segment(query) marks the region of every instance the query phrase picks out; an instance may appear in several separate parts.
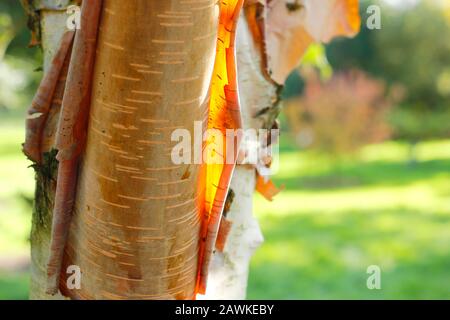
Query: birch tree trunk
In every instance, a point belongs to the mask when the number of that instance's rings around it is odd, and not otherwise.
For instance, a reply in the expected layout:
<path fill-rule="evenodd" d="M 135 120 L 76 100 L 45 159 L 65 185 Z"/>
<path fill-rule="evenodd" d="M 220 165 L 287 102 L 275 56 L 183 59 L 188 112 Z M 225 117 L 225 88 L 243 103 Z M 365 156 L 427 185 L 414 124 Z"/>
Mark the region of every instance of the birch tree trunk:
<path fill-rule="evenodd" d="M 195 295 L 200 231 L 202 190 L 200 183 L 202 166 L 194 164 L 174 166 L 171 159 L 171 133 L 178 127 L 190 129 L 193 137 L 194 121 L 204 123 L 207 118 L 208 92 L 214 64 L 218 25 L 218 7 L 215 1 L 203 1 L 197 4 L 175 0 L 162 2 L 141 0 L 128 1 L 106 0 L 104 7 L 95 71 L 88 142 L 81 169 L 73 221 L 67 246 L 61 284 L 65 284 L 64 269 L 73 263 L 83 270 L 82 290 L 70 293 L 70 297 L 88 299 L 194 299 Z M 52 299 L 45 293 L 46 268 L 48 257 L 57 165 L 53 148 L 59 110 L 58 102 L 54 102 L 46 125 L 43 146 L 44 162 L 35 165 L 37 174 L 36 202 L 32 230 L 32 278 L 31 299 Z M 41 14 L 42 43 L 48 64 L 65 28 L 67 17 L 63 8 L 69 3 L 44 1 L 36 6 Z"/>
<path fill-rule="evenodd" d="M 255 183 L 255 172 L 254 168 L 242 166 L 237 168 L 232 183 L 232 189 L 236 196 L 228 216 L 235 226 L 232 231 L 227 242 L 226 251 L 215 256 L 215 260 L 212 265 L 208 292 L 218 292 L 210 298 L 245 298 L 249 263 L 252 253 L 262 242 L 262 236 L 257 222 L 252 215 L 252 200 Z M 59 104 L 53 103 L 51 113 L 46 127 L 44 145 L 45 158 L 43 164 L 35 166 L 37 183 L 31 240 L 32 272 L 30 298 L 35 299 L 61 299 L 62 295 L 52 296 L 45 294 L 46 272 L 46 266 L 48 259 L 51 236 L 52 214 L 56 186 L 57 168 L 57 163 L 55 159 L 54 142 L 60 108 Z M 262 96 L 253 94 L 241 97 L 243 105 L 244 128 L 261 127 L 262 123 L 255 123 L 254 114 L 271 104 L 276 94 L 275 87 L 263 78 L 260 71 L 260 57 L 245 20 L 246 15 L 242 14 L 243 23 L 239 24 L 238 53 L 238 64 L 243 70 L 240 74 L 239 83 L 243 92 L 265 92 Z M 40 26 L 42 47 L 44 51 L 44 71 L 48 70 L 51 61 L 66 27 L 67 18 L 66 7 L 72 3 L 68 1 L 49 0 L 36 3 L 32 10 L 40 10 Z M 218 290 L 224 283 L 228 290 Z M 230 279 L 235 279 L 230 283 L 226 284 Z M 228 264 L 222 261 L 233 261 Z"/>

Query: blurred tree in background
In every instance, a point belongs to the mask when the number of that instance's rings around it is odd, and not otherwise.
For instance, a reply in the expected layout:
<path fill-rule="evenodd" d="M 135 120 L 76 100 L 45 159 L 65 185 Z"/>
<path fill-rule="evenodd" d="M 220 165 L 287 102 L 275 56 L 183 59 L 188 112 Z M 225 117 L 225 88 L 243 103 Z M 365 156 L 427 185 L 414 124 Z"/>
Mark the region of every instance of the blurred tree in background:
<path fill-rule="evenodd" d="M 414 143 L 426 139 L 446 137 L 450 136 L 450 42 L 448 38 L 450 31 L 450 20 L 443 9 L 443 3 L 438 1 L 418 1 L 417 5 L 398 7 L 389 5 L 382 1 L 363 1 L 361 8 L 363 16 L 367 17 L 366 9 L 369 4 L 378 3 L 382 9 L 382 30 L 368 30 L 364 25 L 361 33 L 353 40 L 340 39 L 327 46 L 327 56 L 334 70 L 345 70 L 351 68 L 358 68 L 386 81 L 391 95 L 402 98 L 390 114 L 390 122 L 394 129 L 395 137 L 406 139 Z"/>
<path fill-rule="evenodd" d="M 328 154 L 336 160 L 345 155 L 351 155 L 361 147 L 369 143 L 380 142 L 389 136 L 389 130 L 385 118 L 387 109 L 390 105 L 385 96 L 385 89 L 384 82 L 370 78 L 361 71 L 355 70 L 337 73 L 327 82 L 322 82 L 315 70 L 310 68 L 309 72 L 303 71 L 304 76 L 307 80 L 302 97 L 288 99 L 285 103 L 286 114 L 290 126 L 295 136 L 297 144 L 303 148 L 311 147 L 315 150 Z"/>

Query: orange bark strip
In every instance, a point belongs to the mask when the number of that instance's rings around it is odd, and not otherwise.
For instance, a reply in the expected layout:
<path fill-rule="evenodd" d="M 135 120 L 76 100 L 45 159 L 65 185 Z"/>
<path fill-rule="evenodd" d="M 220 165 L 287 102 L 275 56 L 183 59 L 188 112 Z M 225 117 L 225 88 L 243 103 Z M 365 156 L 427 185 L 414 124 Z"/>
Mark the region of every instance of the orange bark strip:
<path fill-rule="evenodd" d="M 69 55 L 74 36 L 74 31 L 68 31 L 63 36 L 59 48 L 54 57 L 48 71 L 41 82 L 29 109 L 27 112 L 26 129 L 26 139 L 23 148 L 24 152 L 29 159 L 37 163 L 42 163 L 42 137 L 48 115 L 58 82 L 61 76 L 61 71 L 67 56 Z"/>
<path fill-rule="evenodd" d="M 235 163 L 229 163 L 226 155 L 232 154 L 236 160 L 239 147 L 239 138 L 235 136 L 234 150 L 226 150 L 226 129 L 241 129 L 241 117 L 238 93 L 235 48 L 235 36 L 238 18 L 244 1 L 240 0 L 221 1 L 215 68 L 212 81 L 208 128 L 220 130 L 223 136 L 222 148 L 212 139 L 208 141 L 206 147 L 209 153 L 207 156 L 206 175 L 205 211 L 203 220 L 199 258 L 199 272 L 197 288 L 197 293 L 205 294 L 209 266 L 217 236 L 220 222 L 235 165 Z M 217 149 L 223 152 L 223 164 L 217 163 L 210 163 L 215 156 Z"/>
<path fill-rule="evenodd" d="M 223 217 L 222 216 L 215 246 L 216 248 L 219 252 L 223 252 L 224 249 L 226 244 L 227 239 L 232 227 L 233 223 L 225 218 Z"/>
<path fill-rule="evenodd" d="M 275 186 L 275 185 L 271 180 L 267 181 L 265 181 L 264 177 L 263 177 L 259 175 L 257 177 L 256 189 L 265 199 L 269 201 L 273 201 L 273 198 L 281 192 L 284 188 L 284 187 L 279 188 Z"/>
<path fill-rule="evenodd" d="M 265 14 L 265 10 L 264 5 L 258 2 L 253 3 L 251 2 L 245 4 L 245 15 L 250 31 L 252 35 L 255 46 L 259 52 L 259 56 L 261 57 L 261 73 L 265 78 L 269 82 L 274 83 L 268 71 L 268 67 L 266 41 L 266 33 Z"/>
<path fill-rule="evenodd" d="M 57 86 L 56 87 L 53 98 L 47 117 L 42 134 L 41 145 L 40 143 L 41 154 L 43 155 L 50 152 L 56 148 L 56 134 L 58 127 L 59 119 L 66 83 L 71 57 L 71 54 L 73 46 L 71 46 L 70 50 L 70 54 L 67 55 L 61 71 Z"/>
<path fill-rule="evenodd" d="M 83 1 L 81 11 L 81 29 L 76 32 L 74 43 L 62 105 L 58 133 L 56 139 L 56 146 L 59 151 L 57 157 L 59 161 L 57 187 L 53 214 L 52 231 L 49 260 L 47 270 L 47 294 L 54 294 L 58 293 L 64 250 L 66 244 L 76 192 L 78 159 L 85 142 L 86 129 L 90 103 L 92 72 L 94 64 L 97 34 L 102 4 L 102 0 Z"/>
<path fill-rule="evenodd" d="M 64 160 L 59 163 L 58 170 L 57 186 L 55 198 L 55 205 L 53 211 L 52 232 L 52 236 L 50 248 L 50 255 L 47 267 L 47 294 L 55 295 L 59 289 L 59 282 L 64 249 L 67 239 L 68 230 L 70 223 L 74 200 L 73 194 L 75 193 L 76 186 L 77 164 L 77 160 Z"/>

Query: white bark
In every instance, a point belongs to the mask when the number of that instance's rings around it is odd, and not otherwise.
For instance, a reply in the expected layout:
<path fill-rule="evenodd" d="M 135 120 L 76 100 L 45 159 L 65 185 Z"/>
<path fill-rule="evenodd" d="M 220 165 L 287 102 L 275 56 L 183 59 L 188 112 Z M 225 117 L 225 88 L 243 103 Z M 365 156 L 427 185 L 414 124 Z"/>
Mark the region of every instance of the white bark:
<path fill-rule="evenodd" d="M 235 192 L 235 197 L 231 209 L 227 215 L 227 220 L 232 221 L 232 227 L 223 252 L 216 252 L 213 257 L 209 272 L 210 273 L 206 295 L 198 298 L 202 299 L 223 300 L 223 299 L 238 300 L 242 300 L 246 299 L 249 268 L 251 258 L 258 247 L 262 244 L 264 239 L 257 221 L 253 215 L 253 198 L 255 182 L 255 169 L 239 166 L 235 171 L 230 188 Z"/>

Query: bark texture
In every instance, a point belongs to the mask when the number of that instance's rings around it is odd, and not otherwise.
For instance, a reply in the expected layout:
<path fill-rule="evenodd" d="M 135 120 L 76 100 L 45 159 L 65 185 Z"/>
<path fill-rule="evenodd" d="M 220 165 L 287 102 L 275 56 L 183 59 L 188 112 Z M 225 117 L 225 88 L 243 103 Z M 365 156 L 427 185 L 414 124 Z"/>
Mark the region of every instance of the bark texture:
<path fill-rule="evenodd" d="M 115 299 L 140 298 L 193 299 L 195 293 L 199 236 L 203 199 L 200 183 L 202 165 L 173 166 L 171 159 L 170 133 L 177 128 L 193 128 L 194 121 L 207 122 L 209 86 L 213 70 L 217 35 L 218 7 L 214 0 L 193 3 L 184 1 L 156 1 L 136 0 L 124 2 L 111 0 L 105 2 L 101 27 L 94 83 L 88 145 L 83 161 L 73 222 L 65 257 L 64 267 L 74 264 L 80 266 L 83 274 L 81 291 L 62 291 L 73 298 L 106 298 Z M 33 270 L 31 298 L 39 299 L 51 298 L 44 293 L 45 267 L 48 257 L 57 164 L 53 148 L 60 107 L 52 105 L 46 128 L 43 163 L 36 166 L 37 176 L 36 207 L 33 220 L 32 243 Z M 64 11 L 41 10 L 42 41 L 48 66 L 64 30 L 67 17 Z M 123 25 L 127 25 L 127 32 L 123 32 Z M 66 285 L 63 277 L 61 284 Z"/>

